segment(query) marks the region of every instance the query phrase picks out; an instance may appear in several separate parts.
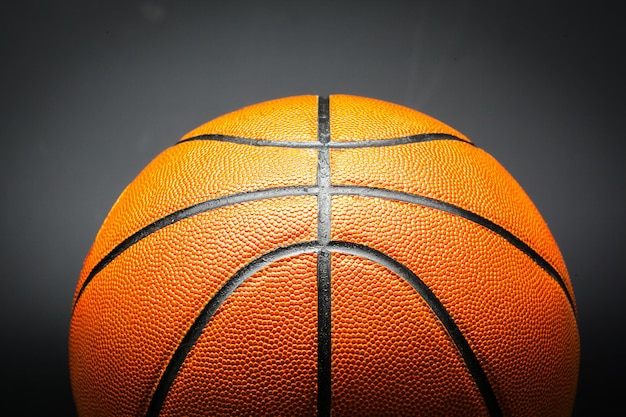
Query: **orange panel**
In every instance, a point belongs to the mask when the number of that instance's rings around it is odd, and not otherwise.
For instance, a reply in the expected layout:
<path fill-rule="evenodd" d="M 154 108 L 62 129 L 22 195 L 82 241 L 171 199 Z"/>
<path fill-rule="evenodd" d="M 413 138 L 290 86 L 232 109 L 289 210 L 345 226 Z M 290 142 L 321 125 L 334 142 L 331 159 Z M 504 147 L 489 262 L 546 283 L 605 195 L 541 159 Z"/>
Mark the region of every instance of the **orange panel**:
<path fill-rule="evenodd" d="M 333 416 L 393 415 L 430 416 L 486 416 L 487 412 L 477 388 L 458 350 L 439 321 L 419 295 L 406 281 L 382 266 L 365 259 L 334 252 L 332 258 L 332 412 Z"/>
<path fill-rule="evenodd" d="M 409 136 L 427 133 L 445 133 L 469 141 L 463 134 L 443 123 L 425 114 L 403 106 L 375 99 L 344 95 L 331 95 L 330 102 L 331 140 L 340 142 L 387 139 Z"/>
<path fill-rule="evenodd" d="M 318 100 L 317 96 L 297 96 L 259 103 L 219 117 L 187 133 L 181 140 L 205 134 L 216 134 L 254 139 L 263 139 L 283 141 L 317 141 L 317 108 Z"/>
<path fill-rule="evenodd" d="M 559 285 L 527 256 L 496 234 L 460 217 L 412 204 L 367 197 L 333 197 L 332 239 L 367 245 L 392 257 L 408 267 L 427 284 L 444 305 L 467 339 L 482 364 L 506 415 L 517 416 L 539 415 L 543 416 L 566 415 L 575 395 L 578 369 L 578 349 L 579 339 L 575 317 Z"/>
<path fill-rule="evenodd" d="M 250 415 L 316 416 L 317 384 L 317 325 L 316 258 L 315 254 L 306 254 L 278 261 L 250 277 L 219 308 L 185 361 L 172 387 L 162 410 L 161 416 L 225 416 Z"/>
<path fill-rule="evenodd" d="M 499 163 L 484 151 L 462 142 L 443 140 L 423 143 L 373 148 L 331 150 L 331 176 L 333 185 L 349 185 L 380 188 L 421 195 L 455 205 L 479 215 L 503 227 L 526 243 L 550 263 L 563 278 L 571 295 L 573 292 L 567 271 L 560 252 L 546 224 L 537 209 L 520 186 Z"/>
<path fill-rule="evenodd" d="M 316 238 L 316 201 L 314 197 L 293 197 L 244 203 L 201 214 L 172 224 L 139 241 L 115 259 L 95 277 L 80 299 L 74 312 L 70 330 L 70 366 L 75 397 L 79 412 L 119 416 L 141 414 L 160 375 L 177 345 L 203 306 L 226 280 L 245 264 L 278 246 L 312 240 Z"/>
<path fill-rule="evenodd" d="M 233 194 L 270 188 L 316 184 L 317 152 L 312 149 L 264 148 L 235 144 L 198 141 L 179 144 L 168 149 L 155 158 L 122 193 L 106 218 L 84 263 L 77 290 L 82 284 L 93 267 L 120 242 L 140 229 L 168 214 L 204 201 Z"/>

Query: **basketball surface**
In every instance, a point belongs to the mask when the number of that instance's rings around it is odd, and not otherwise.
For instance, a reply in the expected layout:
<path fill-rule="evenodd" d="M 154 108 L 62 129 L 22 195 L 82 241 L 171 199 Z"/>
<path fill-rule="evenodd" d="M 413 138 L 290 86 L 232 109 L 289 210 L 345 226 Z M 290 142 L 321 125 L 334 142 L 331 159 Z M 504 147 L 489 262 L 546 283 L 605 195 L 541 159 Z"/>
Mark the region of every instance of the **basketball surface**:
<path fill-rule="evenodd" d="M 123 192 L 106 218 L 87 257 L 74 296 L 69 343 L 70 373 L 76 406 L 81 416 L 364 416 L 387 415 L 426 416 L 568 416 L 572 412 L 578 377 L 579 340 L 573 291 L 562 256 L 544 220 L 524 191 L 499 163 L 456 130 L 422 113 L 391 103 L 352 95 L 290 97 L 250 106 L 203 124 L 156 157 Z"/>

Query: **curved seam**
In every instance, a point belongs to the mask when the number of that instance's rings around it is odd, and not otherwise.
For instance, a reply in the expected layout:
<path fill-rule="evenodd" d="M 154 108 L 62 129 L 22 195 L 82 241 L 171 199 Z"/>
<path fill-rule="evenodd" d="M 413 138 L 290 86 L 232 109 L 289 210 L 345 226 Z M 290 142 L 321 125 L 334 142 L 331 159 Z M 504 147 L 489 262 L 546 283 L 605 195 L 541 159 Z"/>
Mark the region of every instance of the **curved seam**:
<path fill-rule="evenodd" d="M 469 141 L 447 133 L 424 133 L 414 135 L 385 139 L 378 139 L 358 141 L 333 141 L 329 143 L 323 143 L 319 141 L 286 141 L 255 139 L 235 136 L 216 134 L 204 134 L 180 140 L 174 146 L 184 143 L 195 141 L 202 141 L 225 142 L 253 146 L 275 147 L 288 148 L 319 148 L 326 147 L 336 149 L 383 147 L 425 142 L 444 140 L 458 141 L 473 146 L 477 146 Z"/>
<path fill-rule="evenodd" d="M 176 378 L 185 360 L 218 308 L 223 304 L 230 295 L 250 277 L 262 269 L 279 260 L 306 253 L 317 253 L 318 255 L 324 251 L 343 253 L 367 259 L 383 266 L 409 283 L 427 304 L 451 338 L 458 350 L 480 393 L 491 416 L 497 417 L 502 415 L 496 396 L 480 363 L 464 336 L 443 304 L 423 281 L 405 265 L 386 254 L 370 247 L 349 242 L 331 241 L 327 246 L 316 241 L 299 243 L 273 250 L 257 258 L 245 265 L 232 276 L 226 282 L 205 305 L 176 349 L 157 384 L 145 417 L 157 417 L 166 399 L 171 386 Z"/>
<path fill-rule="evenodd" d="M 216 311 L 231 294 L 246 280 L 255 273 L 274 262 L 292 256 L 307 253 L 316 253 L 323 247 L 316 242 L 304 242 L 276 249 L 258 257 L 242 267 L 222 286 L 203 308 L 174 352 L 155 389 L 146 413 L 145 417 L 154 417 L 158 416 L 171 386 L 187 356 L 202 333 L 204 329 Z"/>
<path fill-rule="evenodd" d="M 494 417 L 503 416 L 496 396 L 485 372 L 469 343 L 443 304 L 429 287 L 408 267 L 392 257 L 382 252 L 368 246 L 347 242 L 333 241 L 330 250 L 364 258 L 383 266 L 409 283 L 425 302 L 443 326 L 457 348 L 483 399 L 490 415 Z"/>
<path fill-rule="evenodd" d="M 559 286 L 566 297 L 575 318 L 577 313 L 573 299 L 565 283 L 563 278 L 553 266 L 537 252 L 521 239 L 503 227 L 482 216 L 471 211 L 449 203 L 429 197 L 392 190 L 378 188 L 358 186 L 340 186 L 331 186 L 331 195 L 349 195 L 367 197 L 380 198 L 404 202 L 420 205 L 458 216 L 467 220 L 471 221 L 484 227 L 500 236 L 527 256 L 547 273 Z"/>
<path fill-rule="evenodd" d="M 178 210 L 151 223 L 135 232 L 118 244 L 97 263 L 92 269 L 86 278 L 76 296 L 72 310 L 72 315 L 77 305 L 79 300 L 87 287 L 95 276 L 111 262 L 130 247 L 144 238 L 165 227 L 183 220 L 205 212 L 224 207 L 241 203 L 273 198 L 304 196 L 315 196 L 319 191 L 319 187 L 315 186 L 293 186 L 289 187 L 270 188 L 261 190 L 232 194 L 204 201 Z"/>
<path fill-rule="evenodd" d="M 296 186 L 294 187 L 273 188 L 256 191 L 234 194 L 202 202 L 186 208 L 181 209 L 150 224 L 134 233 L 116 246 L 95 265 L 83 283 L 72 308 L 73 313 L 80 298 L 88 285 L 99 272 L 118 256 L 135 243 L 160 229 L 176 222 L 213 209 L 244 202 L 259 200 L 265 198 L 273 198 L 297 196 L 316 196 L 320 188 L 316 186 Z M 350 195 L 380 198 L 416 204 L 452 214 L 481 225 L 499 235 L 528 256 L 554 279 L 562 289 L 576 318 L 577 313 L 573 300 L 565 284 L 563 279 L 553 266 L 527 244 L 507 230 L 485 218 L 460 207 L 445 202 L 420 195 L 370 187 L 356 186 L 343 186 L 330 186 L 330 195 Z"/>

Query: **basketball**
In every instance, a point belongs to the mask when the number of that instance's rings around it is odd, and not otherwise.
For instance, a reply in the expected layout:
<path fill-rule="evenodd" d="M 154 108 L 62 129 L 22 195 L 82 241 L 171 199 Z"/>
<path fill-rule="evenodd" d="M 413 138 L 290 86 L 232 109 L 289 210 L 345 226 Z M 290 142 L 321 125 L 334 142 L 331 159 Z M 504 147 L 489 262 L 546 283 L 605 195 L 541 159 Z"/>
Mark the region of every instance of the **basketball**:
<path fill-rule="evenodd" d="M 79 416 L 567 416 L 573 411 L 579 369 L 579 337 L 574 293 L 562 255 L 545 221 L 523 189 L 494 158 L 457 130 L 418 111 L 384 101 L 347 95 L 310 96 L 284 98 L 253 105 L 217 118 L 192 130 L 148 164 L 120 195 L 104 221 L 85 260 L 74 295 L 69 332 L 70 379 Z"/>

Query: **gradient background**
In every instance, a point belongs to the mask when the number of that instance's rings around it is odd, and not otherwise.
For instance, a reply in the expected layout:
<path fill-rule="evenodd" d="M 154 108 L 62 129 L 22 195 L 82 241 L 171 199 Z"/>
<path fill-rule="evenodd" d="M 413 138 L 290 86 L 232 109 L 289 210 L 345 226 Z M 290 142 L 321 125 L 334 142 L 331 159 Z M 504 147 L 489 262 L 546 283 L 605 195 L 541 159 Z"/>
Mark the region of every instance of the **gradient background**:
<path fill-rule="evenodd" d="M 336 1 L 193 2 L 155 1 L 40 1 L 2 2 L 0 14 L 1 88 L 0 215 L 1 414 L 19 416 L 74 415 L 67 366 L 67 337 L 71 301 L 83 260 L 104 217 L 121 191 L 152 158 L 189 130 L 210 119 L 249 104 L 289 95 L 344 93 L 380 98 L 418 109 L 457 128 L 498 159 L 522 185 L 543 214 L 558 241 L 571 274 L 579 309 L 583 356 L 575 416 L 608 415 L 623 408 L 625 327 L 624 205 L 626 194 L 624 122 L 625 118 L 626 68 L 622 60 L 626 45 L 620 6 L 576 6 L 567 2 L 521 2 L 513 6 L 497 1 L 473 1 L 469 7 L 446 1 Z"/>

